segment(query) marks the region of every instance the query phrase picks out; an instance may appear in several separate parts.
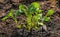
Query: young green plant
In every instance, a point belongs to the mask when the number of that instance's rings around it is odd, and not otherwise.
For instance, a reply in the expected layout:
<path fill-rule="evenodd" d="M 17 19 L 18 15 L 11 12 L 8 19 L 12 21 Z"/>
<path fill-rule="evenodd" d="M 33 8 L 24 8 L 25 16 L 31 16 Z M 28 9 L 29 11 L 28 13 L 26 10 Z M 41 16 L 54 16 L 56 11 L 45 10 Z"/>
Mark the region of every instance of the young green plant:
<path fill-rule="evenodd" d="M 16 23 L 17 25 L 17 19 L 13 16 L 14 12 L 14 10 L 12 8 L 7 15 L 0 20 L 4 21 L 8 18 L 12 18 Z"/>
<path fill-rule="evenodd" d="M 50 9 L 49 9 L 44 17 L 42 18 L 40 24 L 38 21 L 38 24 L 43 25 L 45 25 L 42 23 L 47 22 L 50 20 L 50 16 L 54 14 L 54 10 Z"/>
<path fill-rule="evenodd" d="M 24 5 L 25 4 L 20 4 L 19 9 L 16 13 L 17 15 L 21 15 L 19 14 L 24 13 L 26 15 L 26 19 L 27 25 L 25 25 L 23 26 L 29 30 L 31 30 L 31 28 L 38 29 L 38 26 L 42 25 L 43 26 L 45 21 L 49 21 L 50 19 L 49 15 L 50 16 L 53 15 L 54 11 L 52 9 L 48 10 L 47 14 L 43 17 L 42 14 L 43 10 L 40 9 L 40 4 L 38 2 L 34 2 L 32 3 L 28 6 Z"/>
<path fill-rule="evenodd" d="M 20 6 L 19 6 L 19 10 L 16 12 L 17 15 L 20 15 L 21 13 L 24 13 L 26 15 L 27 18 L 26 18 L 26 21 L 27 21 L 27 27 L 29 31 L 30 29 L 35 27 L 35 24 L 34 23 L 36 23 L 37 24 L 38 23 L 38 19 L 36 19 L 40 17 L 39 13 L 41 13 L 43 11 L 38 8 L 40 7 L 39 3 L 38 2 L 33 2 L 33 3 L 31 3 L 31 5 L 27 6 L 26 5 L 20 4 Z M 36 13 L 34 14 L 34 13 Z M 19 13 L 20 13 L 20 14 Z"/>

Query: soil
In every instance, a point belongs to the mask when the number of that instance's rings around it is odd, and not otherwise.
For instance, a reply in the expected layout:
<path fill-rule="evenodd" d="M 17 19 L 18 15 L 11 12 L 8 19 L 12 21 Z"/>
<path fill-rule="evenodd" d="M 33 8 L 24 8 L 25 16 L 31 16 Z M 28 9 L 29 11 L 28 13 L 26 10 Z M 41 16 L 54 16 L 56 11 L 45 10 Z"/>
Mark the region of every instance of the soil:
<path fill-rule="evenodd" d="M 47 0 L 0 0 L 0 37 L 60 37 L 60 0 L 59 0 L 55 2 L 57 4 L 55 5 L 51 5 L 51 2 Z M 49 22 L 45 22 L 45 26 L 44 27 L 40 27 L 39 30 L 30 29 L 32 30 L 30 31 L 26 30 L 23 28 L 21 29 L 15 28 L 16 24 L 12 18 L 8 18 L 6 21 L 2 21 L 1 18 L 3 18 L 6 14 L 7 16 L 7 14 L 11 8 L 12 9 L 17 10 L 20 3 L 22 3 L 26 5 L 30 4 L 32 2 L 36 2 L 34 1 L 39 2 L 40 2 L 41 8 L 43 11 L 44 9 L 44 13 L 43 13 L 45 16 L 45 12 L 46 13 L 48 9 L 52 9 L 56 12 L 51 16 L 51 20 Z M 26 24 L 25 19 L 26 21 L 26 19 L 25 15 L 20 15 L 22 16 L 16 16 L 17 20 L 18 18 L 18 23 L 24 25 L 22 24 Z"/>

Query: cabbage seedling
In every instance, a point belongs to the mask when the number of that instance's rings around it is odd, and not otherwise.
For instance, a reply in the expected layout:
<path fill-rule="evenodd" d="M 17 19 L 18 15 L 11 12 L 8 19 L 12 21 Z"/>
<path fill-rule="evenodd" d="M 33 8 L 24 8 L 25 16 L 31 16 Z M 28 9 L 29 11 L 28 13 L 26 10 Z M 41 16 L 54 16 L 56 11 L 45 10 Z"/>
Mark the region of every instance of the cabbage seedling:
<path fill-rule="evenodd" d="M 27 6 L 23 4 L 20 4 L 19 9 L 19 12 L 18 12 L 16 12 L 18 16 L 19 15 L 21 14 L 22 13 L 24 13 L 25 14 L 27 18 L 26 19 L 27 25 L 27 29 L 30 30 L 32 28 L 37 28 L 37 25 L 34 24 L 36 23 L 37 24 L 40 17 L 42 15 L 40 15 L 43 10 L 40 10 L 39 8 L 40 6 L 38 2 L 34 2 L 32 3 L 30 4 L 32 5 Z M 21 13 L 20 14 L 19 14 L 19 13 L 20 12 Z"/>
<path fill-rule="evenodd" d="M 7 15 L 0 20 L 4 21 L 8 18 L 12 18 L 17 24 L 17 19 L 13 16 L 14 10 L 12 8 Z"/>
<path fill-rule="evenodd" d="M 24 13 L 26 15 L 26 19 L 27 25 L 22 26 L 26 28 L 29 30 L 32 28 L 37 29 L 38 29 L 38 28 L 41 24 L 43 26 L 45 21 L 49 21 L 50 19 L 49 15 L 50 16 L 53 15 L 54 11 L 52 9 L 48 10 L 47 14 L 43 17 L 42 14 L 43 10 L 39 9 L 40 8 L 40 4 L 38 2 L 34 2 L 32 3 L 28 6 L 24 5 L 25 4 L 20 4 L 19 9 L 18 11 L 20 11 L 15 13 L 19 13 L 16 15 L 20 15 L 18 14 Z"/>
<path fill-rule="evenodd" d="M 44 16 L 43 21 L 49 21 L 50 19 L 49 15 L 50 16 L 53 15 L 54 11 L 51 9 L 49 10 L 48 10 L 47 14 Z"/>

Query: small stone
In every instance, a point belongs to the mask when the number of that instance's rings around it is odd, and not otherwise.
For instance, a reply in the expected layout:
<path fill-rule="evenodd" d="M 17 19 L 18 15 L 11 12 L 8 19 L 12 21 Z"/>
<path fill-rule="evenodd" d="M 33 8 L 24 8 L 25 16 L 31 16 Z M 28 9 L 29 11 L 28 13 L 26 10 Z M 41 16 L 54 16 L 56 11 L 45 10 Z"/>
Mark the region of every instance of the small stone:
<path fill-rule="evenodd" d="M 11 0 L 13 5 L 18 6 L 20 4 L 20 0 Z"/>
<path fill-rule="evenodd" d="M 0 3 L 4 4 L 8 2 L 8 0 L 0 0 Z"/>
<path fill-rule="evenodd" d="M 7 15 L 6 14 L 4 11 L 5 10 L 0 10 L 0 17 Z"/>
<path fill-rule="evenodd" d="M 21 1 L 19 0 L 12 0 L 12 2 L 19 3 Z"/>
<path fill-rule="evenodd" d="M 17 6 L 21 3 L 12 3 Z"/>
<path fill-rule="evenodd" d="M 7 9 L 6 10 L 11 8 L 12 4 L 8 4 L 10 3 L 6 4 L 3 8 L 3 9 Z"/>

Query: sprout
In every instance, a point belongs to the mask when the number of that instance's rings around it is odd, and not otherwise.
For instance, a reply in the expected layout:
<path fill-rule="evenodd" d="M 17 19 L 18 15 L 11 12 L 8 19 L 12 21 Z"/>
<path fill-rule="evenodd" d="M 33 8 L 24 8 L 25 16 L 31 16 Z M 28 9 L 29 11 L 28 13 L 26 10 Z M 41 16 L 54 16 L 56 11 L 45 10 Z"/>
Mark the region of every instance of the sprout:
<path fill-rule="evenodd" d="M 37 9 L 38 7 L 39 9 L 40 5 L 38 2 L 34 2 L 30 4 L 32 5 L 30 6 L 32 6 Z"/>
<path fill-rule="evenodd" d="M 43 23 L 50 20 L 50 17 L 49 16 L 53 15 L 54 11 L 52 9 L 48 10 L 47 14 L 43 17 L 42 13 L 43 14 L 42 12 L 44 11 L 38 8 L 40 8 L 40 4 L 38 2 L 34 2 L 32 3 L 28 6 L 24 5 L 25 4 L 21 4 L 19 5 L 19 9 L 16 13 L 17 15 L 21 15 L 19 14 L 24 13 L 26 17 L 26 24 L 27 22 L 26 26 L 24 23 L 23 27 L 26 29 L 31 30 L 31 28 L 32 28 L 39 29 L 37 28 L 41 25 L 42 26 L 45 24 Z M 22 27 L 18 25 L 17 27 L 20 28 Z"/>
<path fill-rule="evenodd" d="M 5 21 L 8 17 L 9 19 L 9 17 L 13 19 L 16 23 L 17 25 L 17 19 L 13 16 L 14 10 L 12 8 L 7 15 L 0 20 Z"/>

